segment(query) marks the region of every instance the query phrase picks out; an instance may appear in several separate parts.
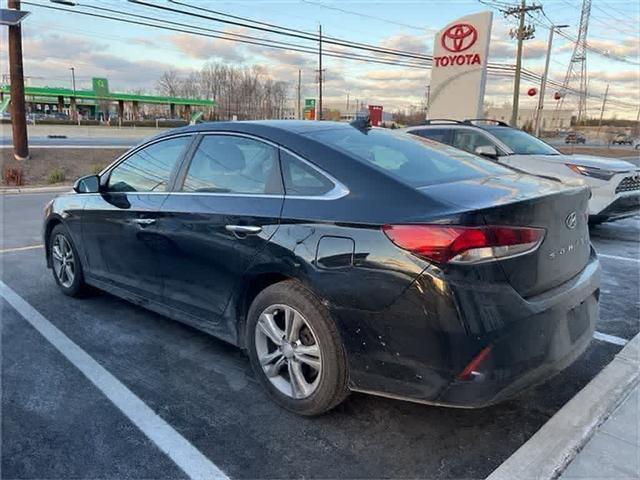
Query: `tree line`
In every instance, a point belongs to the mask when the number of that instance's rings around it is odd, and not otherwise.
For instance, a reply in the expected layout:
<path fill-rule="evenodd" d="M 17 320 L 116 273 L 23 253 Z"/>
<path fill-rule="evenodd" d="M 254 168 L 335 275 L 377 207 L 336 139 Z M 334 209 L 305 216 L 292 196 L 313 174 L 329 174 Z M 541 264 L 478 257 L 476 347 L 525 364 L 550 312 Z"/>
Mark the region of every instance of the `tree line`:
<path fill-rule="evenodd" d="M 203 98 L 213 100 L 216 104 L 205 116 L 212 120 L 230 120 L 235 118 L 239 120 L 272 119 L 290 118 L 294 113 L 289 104 L 289 96 L 291 85 L 287 82 L 274 80 L 264 68 L 258 66 L 242 67 L 220 63 L 206 63 L 200 71 L 195 71 L 185 77 L 180 75 L 174 70 L 165 71 L 157 81 L 157 89 L 161 95 L 188 98 Z"/>

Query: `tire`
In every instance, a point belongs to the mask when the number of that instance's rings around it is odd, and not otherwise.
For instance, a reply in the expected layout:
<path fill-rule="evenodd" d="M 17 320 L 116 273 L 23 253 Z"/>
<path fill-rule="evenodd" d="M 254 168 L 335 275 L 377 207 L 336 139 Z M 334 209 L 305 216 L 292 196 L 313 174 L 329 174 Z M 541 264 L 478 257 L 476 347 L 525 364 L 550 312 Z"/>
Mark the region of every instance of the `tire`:
<path fill-rule="evenodd" d="M 335 323 L 326 308 L 315 295 L 296 281 L 287 280 L 270 286 L 259 293 L 251 304 L 248 314 L 246 337 L 250 360 L 254 373 L 269 395 L 278 405 L 299 415 L 310 416 L 323 414 L 341 403 L 349 395 L 346 354 Z M 290 334 L 286 335 L 287 325 L 291 325 Z M 312 362 L 320 367 L 311 367 Z M 301 353 L 303 349 L 311 355 Z M 269 377 L 265 370 L 271 371 Z M 266 362 L 263 368 L 261 361 Z"/>
<path fill-rule="evenodd" d="M 66 227 L 62 224 L 58 224 L 53 229 L 50 236 L 48 245 L 54 279 L 62 292 L 66 295 L 73 297 L 78 297 L 87 291 L 87 286 L 84 280 L 83 270 L 77 250 Z M 69 269 L 63 267 L 66 263 Z M 62 262 L 60 259 L 62 254 Z"/>

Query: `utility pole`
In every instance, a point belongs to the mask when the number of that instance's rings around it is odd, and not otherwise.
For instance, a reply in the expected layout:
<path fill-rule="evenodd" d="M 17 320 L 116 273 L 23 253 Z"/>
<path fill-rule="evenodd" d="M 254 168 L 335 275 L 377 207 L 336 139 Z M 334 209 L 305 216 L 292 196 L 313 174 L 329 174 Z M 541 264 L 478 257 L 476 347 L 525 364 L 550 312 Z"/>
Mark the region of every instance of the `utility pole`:
<path fill-rule="evenodd" d="M 347 92 L 346 103 L 346 110 L 345 112 L 348 116 L 349 111 L 350 101 L 350 94 L 351 93 Z"/>
<path fill-rule="evenodd" d="M 605 92 L 601 109 L 599 121 L 598 126 L 597 135 L 599 136 L 600 131 L 602 123 L 603 117 L 604 112 L 607 98 L 609 89 L 609 84 L 607 84 Z"/>
<path fill-rule="evenodd" d="M 322 121 L 323 117 L 323 78 L 322 55 L 322 27 L 320 23 L 319 28 L 319 69 L 318 73 L 319 83 L 319 109 L 317 119 Z"/>
<path fill-rule="evenodd" d="M 519 25 L 517 31 L 510 34 L 518 40 L 517 49 L 516 67 L 514 85 L 512 117 L 511 115 L 510 125 L 517 128 L 517 123 L 519 103 L 519 95 L 521 74 L 522 60 L 523 41 L 534 37 L 535 27 L 529 25 L 525 27 L 525 16 L 527 12 L 543 9 L 541 6 L 526 6 L 526 0 L 521 0 L 521 6 L 508 9 L 502 11 L 507 15 L 519 15 Z"/>
<path fill-rule="evenodd" d="M 8 41 L 10 76 L 11 107 L 12 135 L 13 133 L 14 156 L 17 160 L 26 160 L 29 156 L 26 117 L 24 79 L 23 63 L 22 56 L 22 48 L 21 27 L 19 23 L 8 27 Z M 7 6 L 11 9 L 20 10 L 20 0 L 8 0 Z"/>
<path fill-rule="evenodd" d="M 301 95 L 301 69 L 299 69 L 298 74 L 297 98 L 297 115 L 298 119 L 302 119 Z"/>
<path fill-rule="evenodd" d="M 549 35 L 546 58 L 544 72 L 541 81 L 540 91 L 539 92 L 538 105 L 535 118 L 535 134 L 538 138 L 540 135 L 541 121 L 542 113 L 544 106 L 544 99 L 546 86 L 548 75 L 553 37 L 555 30 L 568 27 L 570 25 L 551 25 Z"/>

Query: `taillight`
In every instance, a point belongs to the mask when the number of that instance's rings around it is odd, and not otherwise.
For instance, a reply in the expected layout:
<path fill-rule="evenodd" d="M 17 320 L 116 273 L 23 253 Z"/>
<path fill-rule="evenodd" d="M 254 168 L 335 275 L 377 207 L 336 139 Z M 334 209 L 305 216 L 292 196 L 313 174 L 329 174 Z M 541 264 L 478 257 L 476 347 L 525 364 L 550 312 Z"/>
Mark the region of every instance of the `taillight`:
<path fill-rule="evenodd" d="M 545 229 L 528 227 L 492 226 L 478 226 L 470 227 L 447 225 L 424 224 L 426 225 L 383 225 L 383 231 L 394 244 L 417 255 L 437 263 L 474 263 L 506 258 L 530 252 L 536 249 L 544 238 Z"/>

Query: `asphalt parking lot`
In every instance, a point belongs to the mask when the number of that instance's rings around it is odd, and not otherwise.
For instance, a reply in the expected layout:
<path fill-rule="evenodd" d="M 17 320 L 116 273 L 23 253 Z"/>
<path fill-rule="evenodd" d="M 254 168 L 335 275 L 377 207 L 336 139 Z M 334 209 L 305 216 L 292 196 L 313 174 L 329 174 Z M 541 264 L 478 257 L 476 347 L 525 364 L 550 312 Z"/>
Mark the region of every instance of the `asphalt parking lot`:
<path fill-rule="evenodd" d="M 607 364 L 629 339 L 639 332 L 640 307 L 639 276 L 640 221 L 638 217 L 592 228 L 592 240 L 599 252 L 604 273 L 598 334 L 585 354 L 560 375 L 509 402 L 481 410 L 446 409 L 355 394 L 331 413 L 315 419 L 300 418 L 277 407 L 268 399 L 254 379 L 247 359 L 236 349 L 191 328 L 169 320 L 104 293 L 95 293 L 83 299 L 71 299 L 60 294 L 45 264 L 40 235 L 42 207 L 54 194 L 0 195 L 2 214 L 1 277 L 8 290 L 22 299 L 144 403 L 169 429 L 170 436 L 182 439 L 230 478 L 483 478 L 504 461 Z M 1 346 L 2 400 L 2 478 L 183 478 L 188 474 L 160 449 L 158 438 L 147 435 L 157 423 L 147 423 L 144 433 L 110 399 L 28 322 L 24 315 L 2 298 Z"/>

